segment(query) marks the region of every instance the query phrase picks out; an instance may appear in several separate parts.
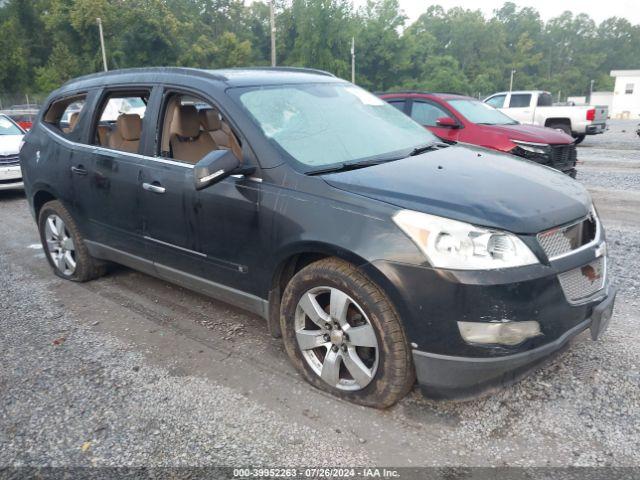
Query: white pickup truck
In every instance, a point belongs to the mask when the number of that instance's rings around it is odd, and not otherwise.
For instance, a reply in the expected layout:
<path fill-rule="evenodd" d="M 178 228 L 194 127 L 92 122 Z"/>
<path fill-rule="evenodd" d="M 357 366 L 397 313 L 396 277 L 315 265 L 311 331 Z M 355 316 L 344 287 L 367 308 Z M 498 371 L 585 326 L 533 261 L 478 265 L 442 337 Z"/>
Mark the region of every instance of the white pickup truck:
<path fill-rule="evenodd" d="M 496 93 L 483 100 L 488 104 L 500 110 L 507 115 L 520 123 L 544 126 L 564 131 L 576 139 L 576 143 L 580 143 L 586 136 L 605 132 L 608 113 L 608 106 L 553 106 L 553 100 L 550 92 L 540 91 L 513 91 Z"/>

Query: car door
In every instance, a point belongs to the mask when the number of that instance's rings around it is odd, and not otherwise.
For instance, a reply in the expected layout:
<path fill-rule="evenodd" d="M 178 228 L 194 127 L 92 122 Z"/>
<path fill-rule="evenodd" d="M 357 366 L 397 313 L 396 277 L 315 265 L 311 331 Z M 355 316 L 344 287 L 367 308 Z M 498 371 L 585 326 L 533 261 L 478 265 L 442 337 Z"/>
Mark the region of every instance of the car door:
<path fill-rule="evenodd" d="M 455 142 L 459 140 L 460 122 L 454 116 L 443 107 L 431 101 L 419 99 L 412 99 L 410 106 L 410 114 L 411 118 L 418 122 L 444 141 Z M 445 117 L 453 119 L 456 123 L 457 127 L 445 127 L 438 125 L 438 119 Z"/>
<path fill-rule="evenodd" d="M 141 138 L 147 122 L 145 118 L 146 104 L 151 96 L 152 86 L 145 87 L 122 87 L 103 90 L 100 101 L 93 117 L 90 138 L 92 145 L 89 163 L 90 192 L 88 198 L 83 201 L 87 204 L 87 213 L 91 230 L 90 238 L 99 243 L 136 256 L 145 257 L 147 252 L 142 233 L 142 215 L 140 209 L 140 179 L 145 158 L 141 153 Z M 134 110 L 121 108 L 127 98 L 131 104 L 141 102 L 143 106 Z M 105 127 L 109 132 L 104 133 Z"/>
<path fill-rule="evenodd" d="M 144 237 L 148 241 L 159 275 L 166 278 L 177 277 L 194 289 L 227 288 L 250 292 L 255 290 L 250 276 L 257 264 L 263 264 L 266 242 L 261 242 L 259 237 L 268 231 L 268 225 L 261 225 L 260 206 L 261 186 L 256 173 L 251 176 L 236 175 L 196 192 L 192 169 L 199 158 L 182 159 L 175 153 L 177 149 L 162 139 L 167 136 L 185 136 L 171 133 L 175 128 L 166 124 L 168 117 L 170 124 L 176 120 L 175 110 L 190 104 L 197 106 L 200 118 L 203 111 L 216 108 L 210 99 L 188 92 L 167 88 L 159 100 L 155 144 L 150 146 L 149 154 L 156 158 L 146 163 L 141 180 L 143 186 L 141 205 L 143 213 Z M 217 136 L 221 131 L 208 131 L 203 124 L 198 135 Z M 228 124 L 222 119 L 223 131 L 232 133 Z M 256 165 L 255 160 L 246 157 L 244 163 Z M 230 148 L 242 156 L 245 149 Z M 216 149 L 228 148 L 221 143 L 216 144 Z M 206 293 L 218 294 L 207 289 Z"/>
<path fill-rule="evenodd" d="M 507 108 L 501 111 L 513 119 L 525 124 L 531 124 L 533 121 L 534 110 L 532 106 L 532 93 L 511 93 L 508 97 L 506 107 Z"/>
<path fill-rule="evenodd" d="M 46 127 L 48 134 L 53 135 L 54 141 L 46 141 L 36 153 L 36 164 L 42 158 L 46 159 L 48 165 L 55 162 L 55 166 L 51 171 L 53 175 L 50 183 L 57 193 L 58 197 L 71 212 L 82 230 L 86 229 L 87 218 L 84 200 L 89 192 L 89 181 L 87 176 L 90 157 L 87 153 L 84 136 L 85 132 L 84 124 L 87 114 L 87 97 L 91 98 L 94 94 L 85 91 L 71 94 L 55 100 L 48 106 L 43 118 L 43 123 Z M 70 111 L 77 113 L 71 126 L 67 119 L 71 116 Z"/>

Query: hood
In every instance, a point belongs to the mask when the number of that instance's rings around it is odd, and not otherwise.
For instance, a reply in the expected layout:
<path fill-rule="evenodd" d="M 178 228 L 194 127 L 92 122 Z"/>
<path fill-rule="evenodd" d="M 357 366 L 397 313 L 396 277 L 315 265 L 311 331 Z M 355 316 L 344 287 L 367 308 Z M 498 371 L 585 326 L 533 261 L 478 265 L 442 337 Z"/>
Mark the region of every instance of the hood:
<path fill-rule="evenodd" d="M 403 208 L 433 214 L 474 224 L 524 234 L 534 234 L 587 215 L 591 204 L 590 195 L 581 184 L 565 175 L 554 170 L 517 157 L 493 152 L 484 149 L 454 146 L 413 157 L 360 169 L 324 175 L 323 179 L 333 187 L 381 201 Z"/>
<path fill-rule="evenodd" d="M 14 155 L 19 153 L 20 143 L 24 135 L 0 135 L 0 156 Z"/>
<path fill-rule="evenodd" d="M 524 125 L 518 124 L 516 125 L 479 125 L 484 129 L 489 129 L 493 132 L 498 132 L 504 134 L 510 139 L 536 143 L 557 144 L 569 144 L 574 142 L 573 138 L 567 134 L 551 128 L 533 125 Z"/>

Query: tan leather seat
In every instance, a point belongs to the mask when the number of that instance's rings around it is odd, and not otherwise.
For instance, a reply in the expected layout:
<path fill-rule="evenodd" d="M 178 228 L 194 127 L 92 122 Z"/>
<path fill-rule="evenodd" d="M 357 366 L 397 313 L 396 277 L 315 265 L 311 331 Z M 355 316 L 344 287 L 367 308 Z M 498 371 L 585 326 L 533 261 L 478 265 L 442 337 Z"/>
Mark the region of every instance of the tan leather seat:
<path fill-rule="evenodd" d="M 71 133 L 75 128 L 77 124 L 79 116 L 79 112 L 73 112 L 69 117 L 68 125 L 67 127 L 62 129 L 64 133 Z"/>
<path fill-rule="evenodd" d="M 204 130 L 209 133 L 218 148 L 224 148 L 229 149 L 229 139 L 227 134 L 222 129 L 222 124 L 218 112 L 212 109 L 207 109 L 199 111 L 201 125 Z"/>
<path fill-rule="evenodd" d="M 69 132 L 72 132 L 75 128 L 77 124 L 79 117 L 79 112 L 75 112 L 70 115 L 69 122 Z"/>
<path fill-rule="evenodd" d="M 192 105 L 181 105 L 176 109 L 171 126 L 170 147 L 171 145 L 172 158 L 194 164 L 200 160 L 207 154 L 216 149 L 216 145 L 211 136 L 200 130 L 200 119 L 196 108 Z"/>
<path fill-rule="evenodd" d="M 200 122 L 204 130 L 207 131 L 214 141 L 218 149 L 231 149 L 238 159 L 242 159 L 242 153 L 240 145 L 235 135 L 227 123 L 220 119 L 220 116 L 217 110 L 213 109 L 199 111 L 200 117 Z"/>
<path fill-rule="evenodd" d="M 108 142 L 109 148 L 134 153 L 138 152 L 142 126 L 141 116 L 135 114 L 121 114 L 116 121 L 116 128 L 109 136 Z"/>
<path fill-rule="evenodd" d="M 97 132 L 99 144 L 101 146 L 107 147 L 109 144 L 109 138 L 111 130 L 108 126 L 104 125 L 99 125 L 97 128 Z"/>

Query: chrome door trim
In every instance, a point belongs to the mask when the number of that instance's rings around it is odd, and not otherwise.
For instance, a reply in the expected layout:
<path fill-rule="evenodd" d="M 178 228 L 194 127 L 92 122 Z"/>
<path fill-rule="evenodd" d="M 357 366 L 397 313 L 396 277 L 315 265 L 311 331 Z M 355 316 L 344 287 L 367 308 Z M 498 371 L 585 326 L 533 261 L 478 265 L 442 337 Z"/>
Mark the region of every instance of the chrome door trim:
<path fill-rule="evenodd" d="M 70 146 L 94 153 L 98 154 L 103 153 L 109 155 L 122 155 L 135 158 L 152 161 L 160 163 L 178 166 L 189 169 L 193 169 L 195 165 L 157 157 L 152 157 L 140 154 L 111 149 L 95 145 L 91 145 L 75 142 L 65 138 L 52 130 L 50 127 L 45 125 L 45 130 L 52 136 L 58 140 Z"/>
<path fill-rule="evenodd" d="M 206 254 L 173 244 L 159 240 L 150 236 L 145 235 L 143 238 L 150 241 L 169 247 L 173 248 L 192 254 L 200 256 L 204 258 L 209 258 Z"/>
<path fill-rule="evenodd" d="M 90 151 L 92 153 L 103 153 L 109 155 L 117 154 L 164 164 L 173 165 L 189 169 L 193 169 L 195 165 L 163 158 L 159 157 L 153 157 L 134 153 L 111 149 L 104 147 L 95 145 L 91 145 L 75 142 L 65 138 L 52 130 L 49 126 L 44 125 L 47 132 L 56 139 L 68 145 Z M 262 182 L 262 178 L 256 177 L 247 177 L 244 175 L 231 175 L 232 177 L 240 179 L 243 178 L 256 182 Z"/>

